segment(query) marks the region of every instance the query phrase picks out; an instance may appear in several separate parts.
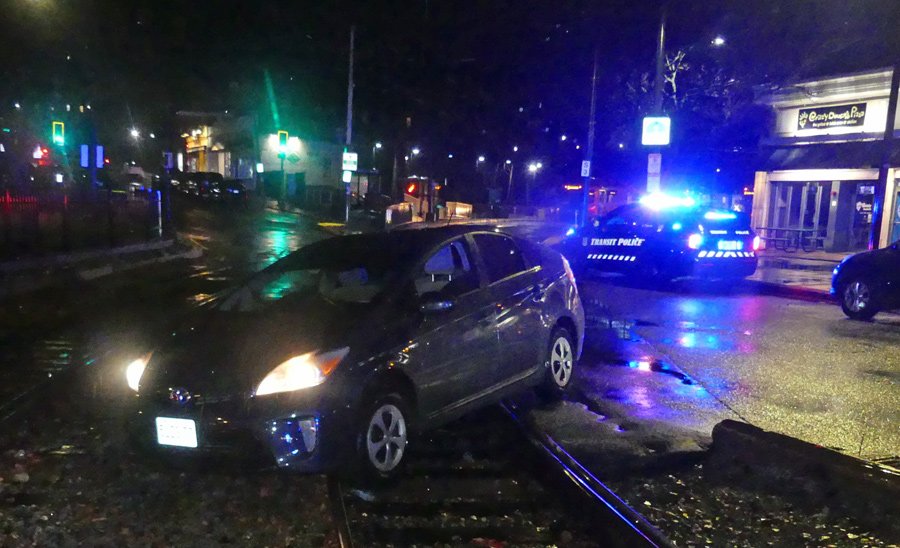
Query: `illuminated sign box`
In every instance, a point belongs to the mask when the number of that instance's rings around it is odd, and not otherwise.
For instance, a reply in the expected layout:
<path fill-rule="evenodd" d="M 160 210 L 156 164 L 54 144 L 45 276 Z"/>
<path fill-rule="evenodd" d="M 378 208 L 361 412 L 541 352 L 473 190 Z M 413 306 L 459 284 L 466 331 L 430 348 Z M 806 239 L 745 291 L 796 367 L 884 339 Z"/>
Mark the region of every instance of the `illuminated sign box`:
<path fill-rule="evenodd" d="M 866 102 L 823 107 L 803 108 L 799 110 L 797 126 L 797 130 L 816 129 L 824 129 L 838 127 L 856 127 L 864 125 L 867 106 Z"/>
<path fill-rule="evenodd" d="M 342 156 L 342 169 L 345 171 L 357 171 L 358 167 L 358 154 L 351 152 L 344 152 Z"/>
<path fill-rule="evenodd" d="M 671 119 L 668 117 L 645 117 L 643 120 L 642 144 L 648 146 L 664 146 L 670 144 Z"/>

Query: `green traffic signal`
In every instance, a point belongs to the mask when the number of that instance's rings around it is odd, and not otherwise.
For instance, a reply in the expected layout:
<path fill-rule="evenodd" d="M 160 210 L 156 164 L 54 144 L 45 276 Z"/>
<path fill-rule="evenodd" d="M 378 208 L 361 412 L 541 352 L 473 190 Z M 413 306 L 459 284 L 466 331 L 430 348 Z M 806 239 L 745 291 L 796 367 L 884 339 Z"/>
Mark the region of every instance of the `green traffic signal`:
<path fill-rule="evenodd" d="M 52 121 L 52 142 L 57 145 L 62 146 L 65 144 L 65 126 L 63 122 L 59 121 Z"/>
<path fill-rule="evenodd" d="M 284 158 L 288 149 L 288 132 L 284 130 L 280 130 L 277 132 L 278 138 L 278 154 L 280 158 Z"/>

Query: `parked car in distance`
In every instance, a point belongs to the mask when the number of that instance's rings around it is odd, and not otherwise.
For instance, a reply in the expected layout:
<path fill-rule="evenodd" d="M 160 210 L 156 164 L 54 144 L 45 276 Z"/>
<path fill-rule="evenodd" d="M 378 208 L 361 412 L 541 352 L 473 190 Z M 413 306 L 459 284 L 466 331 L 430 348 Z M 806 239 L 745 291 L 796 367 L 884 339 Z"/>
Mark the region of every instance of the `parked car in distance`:
<path fill-rule="evenodd" d="M 854 254 L 844 259 L 833 271 L 831 293 L 839 300 L 844 314 L 853 319 L 860 320 L 869 320 L 881 311 L 900 308 L 900 240 L 886 248 Z"/>

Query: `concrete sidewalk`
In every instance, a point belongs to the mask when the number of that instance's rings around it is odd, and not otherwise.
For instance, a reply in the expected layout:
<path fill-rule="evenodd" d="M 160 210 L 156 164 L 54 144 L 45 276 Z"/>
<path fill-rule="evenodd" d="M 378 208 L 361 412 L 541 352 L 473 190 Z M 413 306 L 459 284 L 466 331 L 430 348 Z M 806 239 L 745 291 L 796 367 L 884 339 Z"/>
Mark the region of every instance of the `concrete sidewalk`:
<path fill-rule="evenodd" d="M 853 253 L 831 253 L 820 251 L 808 253 L 802 252 L 796 252 L 790 253 L 775 249 L 759 251 L 759 261 L 756 273 L 747 280 L 765 285 L 770 290 L 805 293 L 811 296 L 821 295 L 826 296 L 830 294 L 832 270 L 845 258 Z"/>

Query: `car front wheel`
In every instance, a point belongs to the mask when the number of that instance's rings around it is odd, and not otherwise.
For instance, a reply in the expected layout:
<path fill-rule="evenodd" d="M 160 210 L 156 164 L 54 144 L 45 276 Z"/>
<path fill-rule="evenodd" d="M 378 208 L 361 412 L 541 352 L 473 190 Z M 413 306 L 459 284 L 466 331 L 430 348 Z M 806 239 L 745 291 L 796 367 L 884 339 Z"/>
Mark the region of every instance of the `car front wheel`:
<path fill-rule="evenodd" d="M 843 286 L 841 293 L 841 307 L 846 316 L 855 320 L 870 320 L 878 311 L 878 307 L 873 292 L 872 286 L 867 280 L 860 278 L 851 279 L 851 280 Z"/>
<path fill-rule="evenodd" d="M 560 400 L 571 383 L 575 365 L 575 350 L 574 339 L 567 329 L 559 327 L 552 332 L 545 362 L 547 368 L 544 381 L 540 388 L 541 396 L 546 400 Z"/>
<path fill-rule="evenodd" d="M 390 393 L 372 399 L 361 415 L 357 445 L 357 451 L 363 479 L 372 480 L 389 480 L 397 475 L 405 461 L 409 431 L 409 409 L 403 398 L 398 393 Z"/>

